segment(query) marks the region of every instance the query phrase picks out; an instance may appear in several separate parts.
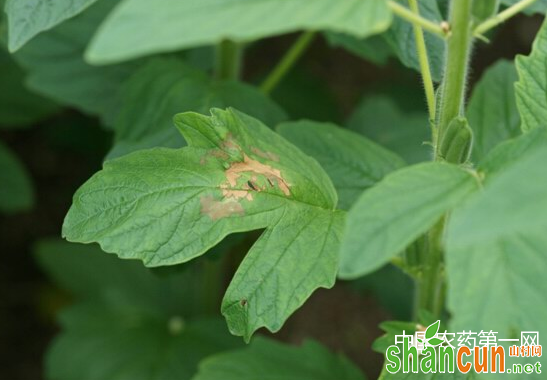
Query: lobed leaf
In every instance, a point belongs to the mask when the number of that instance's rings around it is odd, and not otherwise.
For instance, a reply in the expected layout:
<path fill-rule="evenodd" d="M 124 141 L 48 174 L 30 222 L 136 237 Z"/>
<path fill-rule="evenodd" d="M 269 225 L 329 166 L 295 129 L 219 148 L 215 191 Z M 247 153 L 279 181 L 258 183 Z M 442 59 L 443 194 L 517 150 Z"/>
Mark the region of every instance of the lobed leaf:
<path fill-rule="evenodd" d="M 408 167 L 390 174 L 375 186 L 363 193 L 349 212 L 341 248 L 341 257 L 339 277 L 346 279 L 356 278 L 378 269 L 404 250 L 406 246 L 428 230 L 446 213 L 462 202 L 468 195 L 477 189 L 477 184 L 473 175 L 465 170 L 453 165 L 431 162 Z"/>
<path fill-rule="evenodd" d="M 322 123 L 310 121 L 281 123 L 276 130 L 284 137 L 303 151 L 317 160 L 332 180 L 339 196 L 339 208 L 348 210 L 363 191 L 373 186 L 389 173 L 404 166 L 404 162 L 400 157 L 377 144 L 351 131 L 343 129 L 331 123 Z"/>
<path fill-rule="evenodd" d="M 266 228 L 237 271 L 224 299 L 222 309 L 232 333 L 249 338 L 258 327 L 265 326 L 273 331 L 278 330 L 287 317 L 318 287 L 329 287 L 334 284 L 338 259 L 338 246 L 344 214 L 336 210 L 337 196 L 330 180 L 317 163 L 255 119 L 234 110 L 223 111 L 213 108 L 211 118 L 191 112 L 175 116 L 175 123 L 190 146 L 177 150 L 161 148 L 140 151 L 105 163 L 104 169 L 95 175 L 75 194 L 73 204 L 65 220 L 62 233 L 68 240 L 87 243 L 98 241 L 106 252 L 113 252 L 124 258 L 140 259 L 148 266 L 172 265 L 188 261 L 204 253 L 229 234 Z"/>
<path fill-rule="evenodd" d="M 331 30 L 350 33 L 362 37 L 381 32 L 387 28 L 391 21 L 391 14 L 385 0 L 308 0 L 304 2 L 300 0 L 217 0 L 202 0 L 198 2 L 169 0 L 158 0 L 153 3 L 145 0 L 126 0 L 117 7 L 100 28 L 86 54 L 88 61 L 95 63 L 110 63 L 161 52 L 172 51 L 204 45 L 214 44 L 224 39 L 228 39 L 238 42 L 247 42 L 266 37 L 301 30 Z"/>

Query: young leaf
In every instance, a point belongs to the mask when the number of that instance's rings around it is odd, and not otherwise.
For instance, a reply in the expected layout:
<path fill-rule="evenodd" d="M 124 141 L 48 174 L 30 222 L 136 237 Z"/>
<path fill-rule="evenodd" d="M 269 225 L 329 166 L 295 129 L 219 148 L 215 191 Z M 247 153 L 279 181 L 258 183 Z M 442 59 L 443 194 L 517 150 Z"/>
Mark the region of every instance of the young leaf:
<path fill-rule="evenodd" d="M 106 67 L 93 67 L 84 62 L 82 56 L 85 47 L 99 24 L 117 2 L 106 0 L 101 0 L 78 16 L 69 20 L 49 31 L 39 35 L 13 56 L 28 73 L 27 82 L 29 88 L 36 92 L 60 103 L 75 107 L 88 114 L 100 116 L 105 124 L 112 126 L 119 108 L 118 101 L 118 91 L 121 85 L 131 74 L 139 63 L 131 63 Z"/>
<path fill-rule="evenodd" d="M 122 3 L 113 12 L 99 30 L 86 54 L 89 61 L 95 63 L 112 63 L 160 52 L 171 51 L 204 45 L 213 44 L 225 39 L 241 42 L 247 42 L 266 37 L 301 30 L 331 30 L 348 33 L 363 37 L 384 31 L 391 23 L 391 14 L 385 0 L 281 0 L 234 0 L 227 2 L 223 0 L 202 0 L 198 3 L 190 1 L 157 0 L 153 3 L 146 0 L 129 0 Z"/>
<path fill-rule="evenodd" d="M 355 278 L 371 272 L 387 263 L 408 245 L 434 225 L 442 215 L 453 208 L 472 192 L 477 189 L 477 184 L 471 173 L 453 165 L 438 163 L 424 163 L 402 169 L 390 174 L 375 186 L 364 192 L 351 209 L 349 213 L 341 249 L 341 259 L 339 277 L 347 279 Z"/>
<path fill-rule="evenodd" d="M 547 149 L 539 148 L 528 153 L 485 185 L 484 190 L 471 197 L 466 204 L 454 212 L 448 225 L 447 238 L 448 305 L 453 317 L 453 329 L 460 332 L 462 328 L 474 331 L 485 329 L 496 331 L 503 337 L 513 337 L 521 331 L 539 331 L 540 335 L 547 333 L 547 306 L 545 299 L 547 284 L 544 279 L 547 268 L 547 239 L 545 233 L 547 226 L 547 198 L 544 193 L 547 186 Z"/>
<path fill-rule="evenodd" d="M 369 140 L 355 133 L 341 128 L 333 124 L 308 121 L 282 123 L 276 130 L 284 137 L 298 147 L 304 152 L 317 160 L 330 177 L 337 191 L 339 199 L 339 208 L 348 210 L 364 190 L 374 185 L 389 173 L 404 166 L 404 162 L 400 157 Z"/>
<path fill-rule="evenodd" d="M 427 160 L 430 156 L 431 148 L 423 144 L 430 139 L 430 130 L 427 112 L 405 112 L 390 98 L 386 96 L 377 96 L 375 97 L 366 97 L 357 107 L 347 123 L 349 128 L 366 136 L 403 157 L 408 163 L 415 163 Z"/>
<path fill-rule="evenodd" d="M 437 321 L 429 326 L 428 327 L 425 332 L 425 337 L 426 339 L 430 339 L 434 337 L 437 333 L 439 329 L 440 325 L 440 320 L 437 320 Z"/>
<path fill-rule="evenodd" d="M 41 241 L 36 250 L 36 256 L 41 266 L 58 285 L 72 293 L 77 299 L 77 303 L 60 312 L 61 333 L 54 341 L 46 356 L 46 372 L 48 378 L 62 380 L 82 380 L 103 379 L 132 380 L 189 379 L 196 371 L 198 362 L 203 358 L 220 351 L 239 347 L 241 342 L 228 334 L 221 320 L 198 317 L 200 311 L 194 301 L 203 294 L 196 285 L 204 282 L 196 266 L 190 271 L 167 274 L 160 276 L 154 274 L 137 262 L 123 262 L 114 257 L 106 255 L 96 246 L 84 246 L 55 240 Z"/>
<path fill-rule="evenodd" d="M 188 66 L 179 60 L 158 58 L 149 62 L 133 74 L 121 91 L 121 110 L 114 127 L 116 135 L 115 145 L 108 158 L 118 157 L 136 150 L 160 146 L 177 148 L 184 145 L 184 141 L 178 131 L 173 126 L 173 115 L 181 111 L 194 111 L 203 113 L 214 107 L 225 108 L 230 106 L 241 110 L 269 125 L 274 125 L 286 119 L 284 111 L 276 104 L 255 88 L 239 82 L 223 82 L 213 81 L 204 73 Z"/>
<path fill-rule="evenodd" d="M 476 161 L 482 160 L 490 150 L 503 141 L 518 136 L 520 132 L 520 117 L 516 105 L 514 85 L 518 78 L 514 65 L 510 61 L 501 60 L 487 70 L 474 89 L 467 110 L 468 121 L 473 131 L 474 140 L 472 158 Z"/>
<path fill-rule="evenodd" d="M 211 118 L 191 112 L 175 116 L 175 123 L 183 134 L 189 146 L 178 150 L 156 149 L 141 151 L 105 163 L 104 169 L 91 178 L 74 196 L 74 202 L 65 220 L 62 233 L 69 241 L 86 242 L 99 242 L 105 251 L 117 253 L 121 258 L 139 258 L 148 266 L 171 265 L 188 261 L 202 254 L 231 233 L 267 228 L 240 266 L 226 294 L 222 308 L 232 332 L 248 339 L 257 328 L 265 326 L 274 331 L 279 329 L 286 318 L 303 303 L 316 288 L 333 286 L 337 269 L 339 236 L 344 214 L 335 210 L 337 201 L 336 193 L 328 177 L 317 163 L 255 119 L 234 110 L 223 111 L 213 108 Z"/>
<path fill-rule="evenodd" d="M 6 52 L 0 49 L 0 87 L 2 90 L 0 93 L 0 128 L 16 128 L 29 125 L 49 116 L 58 111 L 58 107 L 54 103 L 31 92 L 24 85 L 24 73 Z"/>
<path fill-rule="evenodd" d="M 294 379 L 305 380 L 364 380 L 364 376 L 351 362 L 341 355 L 335 355 L 319 344 L 311 341 L 306 341 L 299 347 L 292 347 L 264 338 L 256 338 L 248 347 L 240 350 L 218 354 L 206 359 L 200 363 L 198 374 L 191 380 L 232 380 L 269 378 L 279 380 L 290 380 Z"/>
<path fill-rule="evenodd" d="M 527 131 L 540 126 L 544 126 L 547 119 L 547 71 L 545 67 L 545 63 L 547 59 L 547 20 L 545 20 L 534 41 L 532 51 L 529 56 L 518 56 L 516 59 L 516 65 L 519 76 L 519 80 L 515 86 L 516 90 L 517 104 L 522 121 L 522 130 Z"/>
<path fill-rule="evenodd" d="M 31 181 L 23 165 L 7 146 L 0 142 L 0 212 L 7 213 L 11 213 L 28 210 L 33 205 L 34 199 L 34 194 Z"/>
<path fill-rule="evenodd" d="M 37 34 L 43 31 L 48 30 L 65 20 L 76 15 L 98 0 L 72 0 L 68 1 L 64 0 L 53 1 L 41 0 L 6 0 L 5 8 L 8 18 L 8 33 L 9 37 L 8 44 L 9 50 L 12 52 L 16 51 Z"/>

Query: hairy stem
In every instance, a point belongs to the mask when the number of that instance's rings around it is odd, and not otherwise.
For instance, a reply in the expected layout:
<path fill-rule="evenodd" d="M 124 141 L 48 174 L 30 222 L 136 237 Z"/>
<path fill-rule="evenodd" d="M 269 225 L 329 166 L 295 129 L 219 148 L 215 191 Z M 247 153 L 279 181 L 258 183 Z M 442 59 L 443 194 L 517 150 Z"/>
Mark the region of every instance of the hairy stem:
<path fill-rule="evenodd" d="M 472 43 L 471 24 L 472 20 L 471 15 L 471 10 L 472 0 L 452 0 L 450 22 L 452 32 L 447 44 L 447 51 L 444 78 L 442 85 L 442 89 L 438 130 L 435 143 L 436 148 L 441 140 L 444 132 L 451 121 L 463 113 L 464 100 L 469 57 Z M 437 160 L 437 148 L 435 155 Z"/>
<path fill-rule="evenodd" d="M 520 12 L 538 0 L 522 0 L 494 16 L 486 20 L 475 28 L 473 32 L 474 36 L 480 37 L 485 33 L 491 29 L 506 21 Z"/>
<path fill-rule="evenodd" d="M 436 113 L 436 105 L 435 92 L 427 52 L 422 26 L 417 24 L 413 24 L 417 52 L 421 70 L 422 79 L 423 81 L 430 119 L 432 123 L 434 122 Z M 419 16 L 419 9 L 417 0 L 409 0 L 409 5 L 412 12 Z"/>
<path fill-rule="evenodd" d="M 240 44 L 228 40 L 224 40 L 218 44 L 216 48 L 215 65 L 215 78 L 218 80 L 235 80 L 239 79 L 241 70 L 242 52 Z"/>
<path fill-rule="evenodd" d="M 315 32 L 303 32 L 300 36 L 294 43 L 286 53 L 281 60 L 263 82 L 260 87 L 263 92 L 267 94 L 271 93 L 289 71 L 295 64 L 312 42 L 315 36 Z"/>
<path fill-rule="evenodd" d="M 398 16 L 413 24 L 421 27 L 422 29 L 427 31 L 442 38 L 444 38 L 448 35 L 449 31 L 445 28 L 442 27 L 442 25 L 422 17 L 411 10 L 392 0 L 388 0 L 388 5 L 393 13 Z"/>

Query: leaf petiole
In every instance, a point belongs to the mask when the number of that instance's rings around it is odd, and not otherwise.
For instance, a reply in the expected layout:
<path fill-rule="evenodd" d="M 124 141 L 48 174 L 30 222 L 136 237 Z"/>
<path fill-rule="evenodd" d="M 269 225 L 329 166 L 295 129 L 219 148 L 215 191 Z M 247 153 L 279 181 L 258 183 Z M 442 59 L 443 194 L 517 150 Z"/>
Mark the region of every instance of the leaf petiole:
<path fill-rule="evenodd" d="M 483 34 L 514 16 L 519 13 L 526 8 L 531 5 L 538 0 L 521 0 L 521 1 L 509 7 L 503 11 L 492 17 L 480 24 L 474 29 L 473 33 L 475 37 L 482 37 Z"/>
<path fill-rule="evenodd" d="M 422 29 L 427 31 L 444 39 L 449 35 L 449 29 L 445 27 L 441 24 L 436 23 L 423 17 L 409 9 L 392 0 L 388 0 L 388 5 L 392 12 L 396 15 L 415 25 L 420 26 Z"/>

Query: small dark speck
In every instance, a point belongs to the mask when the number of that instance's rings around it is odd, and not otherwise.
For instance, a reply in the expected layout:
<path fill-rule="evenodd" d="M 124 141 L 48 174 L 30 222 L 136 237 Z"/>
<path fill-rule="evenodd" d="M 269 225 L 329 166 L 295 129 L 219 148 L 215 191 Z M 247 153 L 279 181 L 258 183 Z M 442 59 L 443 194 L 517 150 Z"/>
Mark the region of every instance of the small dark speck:
<path fill-rule="evenodd" d="M 247 184 L 251 189 L 257 191 L 257 189 L 251 181 L 248 181 Z"/>
<path fill-rule="evenodd" d="M 245 307 L 247 304 L 248 303 L 246 299 L 242 299 L 240 302 L 240 305 L 243 307 Z"/>

